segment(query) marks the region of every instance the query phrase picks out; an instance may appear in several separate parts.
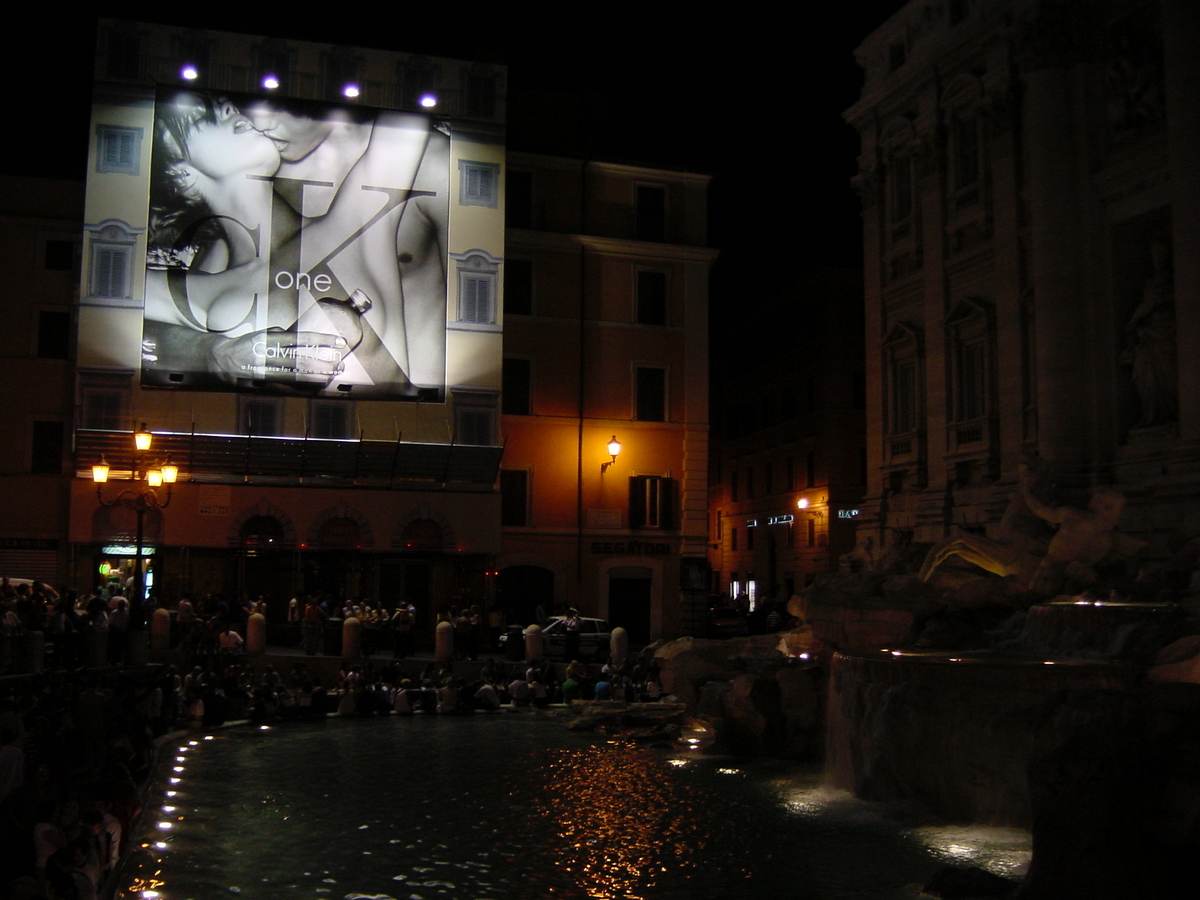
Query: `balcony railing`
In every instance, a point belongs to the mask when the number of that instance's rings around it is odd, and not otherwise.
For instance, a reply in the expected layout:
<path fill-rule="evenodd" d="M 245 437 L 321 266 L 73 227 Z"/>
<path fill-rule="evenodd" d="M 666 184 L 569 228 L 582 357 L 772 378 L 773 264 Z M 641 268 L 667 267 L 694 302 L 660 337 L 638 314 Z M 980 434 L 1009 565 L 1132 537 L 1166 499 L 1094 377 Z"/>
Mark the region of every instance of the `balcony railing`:
<path fill-rule="evenodd" d="M 241 435 L 154 432 L 154 444 L 146 457 L 170 460 L 180 467 L 180 479 L 211 483 L 250 482 L 322 486 L 339 485 L 391 489 L 493 490 L 501 459 L 503 448 L 486 446 Z M 130 432 L 80 429 L 75 431 L 75 454 L 77 475 L 91 479 L 91 466 L 104 457 L 116 473 L 133 470 L 133 443 Z"/>

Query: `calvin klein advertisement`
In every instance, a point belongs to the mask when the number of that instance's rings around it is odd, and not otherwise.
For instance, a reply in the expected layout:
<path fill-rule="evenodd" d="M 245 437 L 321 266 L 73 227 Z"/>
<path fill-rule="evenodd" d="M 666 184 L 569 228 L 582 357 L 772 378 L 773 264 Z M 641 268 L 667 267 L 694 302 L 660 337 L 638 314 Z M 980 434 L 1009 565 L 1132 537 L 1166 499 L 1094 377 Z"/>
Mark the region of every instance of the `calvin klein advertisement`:
<path fill-rule="evenodd" d="M 443 400 L 446 358 L 446 242 L 450 140 L 432 119 L 418 114 L 162 88 L 156 98 L 141 381 L 147 386 L 372 399 Z"/>

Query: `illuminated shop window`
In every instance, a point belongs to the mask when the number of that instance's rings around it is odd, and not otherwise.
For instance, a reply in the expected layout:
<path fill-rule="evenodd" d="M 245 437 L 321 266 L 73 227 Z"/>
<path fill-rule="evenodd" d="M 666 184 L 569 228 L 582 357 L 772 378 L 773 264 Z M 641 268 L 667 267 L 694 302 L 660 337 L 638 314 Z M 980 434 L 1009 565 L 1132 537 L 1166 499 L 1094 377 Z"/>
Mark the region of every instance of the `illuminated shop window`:
<path fill-rule="evenodd" d="M 105 125 L 97 125 L 97 146 L 96 167 L 97 173 L 115 173 L 135 176 L 139 174 L 139 165 L 140 151 L 143 129 Z"/>
<path fill-rule="evenodd" d="M 460 181 L 459 204 L 466 206 L 480 206 L 496 208 L 498 204 L 499 166 L 495 164 L 461 160 L 459 161 Z"/>

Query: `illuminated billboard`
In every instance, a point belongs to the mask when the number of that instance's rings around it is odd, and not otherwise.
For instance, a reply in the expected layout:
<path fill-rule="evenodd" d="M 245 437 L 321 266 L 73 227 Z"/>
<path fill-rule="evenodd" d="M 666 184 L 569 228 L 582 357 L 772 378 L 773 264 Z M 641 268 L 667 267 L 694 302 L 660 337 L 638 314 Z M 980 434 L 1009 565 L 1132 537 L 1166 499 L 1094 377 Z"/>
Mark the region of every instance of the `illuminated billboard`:
<path fill-rule="evenodd" d="M 419 114 L 160 87 L 155 101 L 141 369 L 143 386 L 379 399 L 444 399 L 445 392 L 447 279 L 446 275 L 450 140 L 431 118 Z"/>

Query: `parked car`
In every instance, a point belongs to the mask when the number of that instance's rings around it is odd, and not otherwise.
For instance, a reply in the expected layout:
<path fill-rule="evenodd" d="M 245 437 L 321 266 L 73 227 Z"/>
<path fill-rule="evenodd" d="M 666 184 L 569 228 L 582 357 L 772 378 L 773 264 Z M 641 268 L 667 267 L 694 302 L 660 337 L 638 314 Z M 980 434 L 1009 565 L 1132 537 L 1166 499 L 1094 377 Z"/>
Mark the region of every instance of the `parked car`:
<path fill-rule="evenodd" d="M 611 628 L 606 620 L 581 617 L 580 638 L 580 659 L 606 660 L 610 652 Z M 565 657 L 566 637 L 565 616 L 553 616 L 539 623 L 544 639 L 546 657 Z M 516 629 L 510 629 L 499 637 L 502 652 L 506 649 L 511 640 L 524 640 L 523 632 Z"/>

